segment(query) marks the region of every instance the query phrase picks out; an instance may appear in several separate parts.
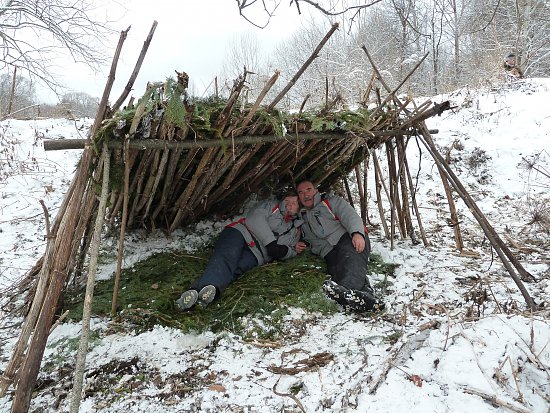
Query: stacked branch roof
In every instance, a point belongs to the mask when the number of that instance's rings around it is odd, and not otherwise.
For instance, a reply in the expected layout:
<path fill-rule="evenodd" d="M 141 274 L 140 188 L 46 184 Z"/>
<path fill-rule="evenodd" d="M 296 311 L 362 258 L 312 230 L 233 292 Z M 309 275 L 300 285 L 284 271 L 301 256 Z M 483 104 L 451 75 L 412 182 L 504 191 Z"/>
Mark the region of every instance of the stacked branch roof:
<path fill-rule="evenodd" d="M 130 172 L 128 227 L 164 228 L 170 231 L 214 213 L 224 215 L 235 214 L 253 192 L 263 197 L 305 178 L 313 180 L 326 189 L 333 185 L 365 158 L 368 148 L 378 145 L 388 138 L 372 132 L 396 128 L 397 120 L 388 107 L 371 120 L 367 109 L 329 111 L 326 107 L 316 113 L 311 112 L 291 113 L 245 104 L 238 99 L 240 88 L 238 82 L 228 99 L 190 99 L 183 85 L 169 79 L 166 83 L 152 85 L 136 105 L 119 112 L 104 121 L 93 140 L 98 149 L 102 142 L 149 140 L 153 142 L 188 142 L 194 146 L 169 148 L 161 146 L 128 150 Z M 111 221 L 120 213 L 124 175 L 124 153 L 120 150 L 114 152 L 113 194 L 111 198 Z"/>

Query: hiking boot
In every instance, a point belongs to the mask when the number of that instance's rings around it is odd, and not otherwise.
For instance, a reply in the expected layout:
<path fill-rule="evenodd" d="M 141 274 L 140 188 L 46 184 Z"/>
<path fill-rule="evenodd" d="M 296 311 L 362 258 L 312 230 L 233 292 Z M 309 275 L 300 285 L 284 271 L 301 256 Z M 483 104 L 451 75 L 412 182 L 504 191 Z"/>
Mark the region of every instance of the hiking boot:
<path fill-rule="evenodd" d="M 357 290 L 349 290 L 344 293 L 343 298 L 345 302 L 345 306 L 353 310 L 366 311 L 373 311 L 375 308 L 376 301 L 373 295 L 369 292 Z"/>
<path fill-rule="evenodd" d="M 344 293 L 349 290 L 342 286 L 331 280 L 327 280 L 323 282 L 322 288 L 325 293 L 327 297 L 343 305 L 343 299 Z"/>
<path fill-rule="evenodd" d="M 200 290 L 198 294 L 198 303 L 203 307 L 205 307 L 209 305 L 214 299 L 216 295 L 216 287 L 213 285 L 207 285 Z"/>
<path fill-rule="evenodd" d="M 375 299 L 375 303 L 372 311 L 382 311 L 385 309 L 385 305 L 384 302 L 378 299 Z"/>
<path fill-rule="evenodd" d="M 198 297 L 198 293 L 195 289 L 192 289 L 185 291 L 177 301 L 176 299 L 176 304 L 179 308 L 181 310 L 185 310 L 189 309 L 195 305 L 197 301 Z"/>

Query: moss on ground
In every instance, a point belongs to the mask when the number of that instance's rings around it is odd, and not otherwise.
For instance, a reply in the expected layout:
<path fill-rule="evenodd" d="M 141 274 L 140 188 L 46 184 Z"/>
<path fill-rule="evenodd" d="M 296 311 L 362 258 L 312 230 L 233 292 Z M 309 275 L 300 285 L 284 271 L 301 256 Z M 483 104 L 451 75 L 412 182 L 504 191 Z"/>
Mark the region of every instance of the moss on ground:
<path fill-rule="evenodd" d="M 176 308 L 175 301 L 180 295 L 203 272 L 212 250 L 207 251 L 193 255 L 175 251 L 158 253 L 122 272 L 118 298 L 117 319 L 134 324 L 140 330 L 159 324 L 180 328 L 185 331 L 226 330 L 241 334 L 264 338 L 275 338 L 280 331 L 289 307 L 301 308 L 308 312 L 328 314 L 338 311 L 338 307 L 323 294 L 321 286 L 326 277 L 326 268 L 323 260 L 306 252 L 291 260 L 284 262 L 274 262 L 251 270 L 230 285 L 226 291 L 207 308 L 196 307 L 183 313 Z M 114 280 L 96 282 L 93 303 L 93 315 L 108 316 L 111 310 Z M 84 292 L 68 290 L 65 299 L 65 309 L 69 310 L 69 317 L 77 322 L 81 318 Z M 383 263 L 379 256 L 373 255 L 371 259 L 371 271 L 384 279 L 393 274 L 395 265 Z M 263 327 L 250 332 L 250 317 L 255 317 Z M 375 285 L 377 291 L 385 290 L 386 286 Z"/>

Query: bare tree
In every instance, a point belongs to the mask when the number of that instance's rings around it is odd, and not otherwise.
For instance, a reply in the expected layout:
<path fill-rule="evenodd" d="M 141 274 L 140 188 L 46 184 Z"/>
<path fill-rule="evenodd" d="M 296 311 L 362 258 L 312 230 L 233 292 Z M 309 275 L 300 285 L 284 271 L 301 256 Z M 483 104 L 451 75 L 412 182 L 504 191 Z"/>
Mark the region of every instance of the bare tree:
<path fill-rule="evenodd" d="M 313 62 L 290 91 L 286 94 L 283 106 L 294 109 L 299 108 L 305 95 L 309 95 L 307 106 L 321 107 L 326 103 L 327 85 L 328 80 L 329 95 L 334 96 L 349 79 L 353 63 L 347 54 L 346 35 L 344 31 L 338 30 L 330 39 Z M 281 83 L 284 84 L 297 72 L 309 55 L 315 48 L 326 31 L 328 24 L 324 25 L 318 21 L 310 20 L 304 24 L 284 43 L 278 46 L 275 54 L 277 67 L 281 69 L 282 79 Z"/>
<path fill-rule="evenodd" d="M 255 35 L 249 33 L 235 37 L 234 37 L 227 47 L 224 62 L 223 71 L 226 77 L 233 79 L 237 78 L 243 71 L 244 66 L 248 71 L 259 72 L 261 68 L 262 61 L 261 46 L 259 40 Z"/>
<path fill-rule="evenodd" d="M 323 15 L 332 17 L 341 16 L 348 17 L 352 23 L 363 10 L 383 0 L 320 0 L 316 1 L 312 0 L 290 0 L 289 7 L 295 7 L 298 13 L 302 15 L 302 8 L 304 5 L 308 8 L 315 10 Z M 238 9 L 241 16 L 254 25 L 258 27 L 265 28 L 275 15 L 277 10 L 281 4 L 281 0 L 237 0 Z"/>
<path fill-rule="evenodd" d="M 226 49 L 222 71 L 222 95 L 225 93 L 229 94 L 232 88 L 234 81 L 246 71 L 247 73 L 247 79 L 243 95 L 249 101 L 256 98 L 269 78 L 274 72 L 270 70 L 265 57 L 262 52 L 261 44 L 257 36 L 251 33 L 246 34 L 237 36 L 232 39 Z"/>
<path fill-rule="evenodd" d="M 97 112 L 99 105 L 99 98 L 95 97 L 83 92 L 72 92 L 64 95 L 61 101 L 60 105 L 68 112 L 75 117 L 87 117 L 94 118 Z"/>
<path fill-rule="evenodd" d="M 301 14 L 307 8 L 311 13 L 309 19 L 302 16 L 303 26 L 291 40 L 280 46 L 274 59 L 283 76 L 293 70 L 311 48 L 325 22 L 338 19 L 342 29 L 333 36 L 320 55 L 300 80 L 293 92 L 287 95 L 288 100 L 311 93 L 308 104 L 320 105 L 326 99 L 327 83 L 351 102 L 355 102 L 357 93 L 368 81 L 369 63 L 360 57 L 360 48 L 364 43 L 373 55 L 386 80 L 390 85 L 397 84 L 427 51 L 429 57 L 407 82 L 407 87 L 415 94 L 436 94 L 450 91 L 466 84 L 478 84 L 502 79 L 502 62 L 507 53 L 516 53 L 521 69 L 529 76 L 550 76 L 550 2 L 546 0 L 394 0 L 383 2 L 360 0 L 290 0 L 289 4 L 277 0 L 236 0 L 240 14 L 254 24 L 265 27 L 283 5 L 291 4 Z M 297 102 L 286 102 L 296 107 Z"/>
<path fill-rule="evenodd" d="M 0 75 L 0 117 L 9 115 L 11 113 L 17 112 L 19 116 L 28 116 L 24 109 L 32 106 L 35 102 L 35 91 L 34 84 L 28 79 L 20 75 L 16 75 L 14 79 L 10 74 Z"/>
<path fill-rule="evenodd" d="M 0 0 L 0 45 L 1 49 L 0 70 L 15 66 L 26 72 L 27 77 L 40 79 L 54 91 L 60 87 L 54 76 L 56 62 L 61 56 L 69 54 L 75 62 L 82 62 L 97 69 L 105 60 L 103 41 L 112 31 L 107 23 L 95 20 L 96 7 L 93 0 L 10 0 Z"/>
<path fill-rule="evenodd" d="M 502 5 L 499 9 L 494 24 L 498 24 L 500 31 L 498 39 L 499 44 L 503 46 L 502 55 L 512 52 L 518 56 L 518 64 L 523 68 L 526 75 L 533 76 L 550 76 L 550 17 L 550 3 L 546 0 L 504 0 Z"/>

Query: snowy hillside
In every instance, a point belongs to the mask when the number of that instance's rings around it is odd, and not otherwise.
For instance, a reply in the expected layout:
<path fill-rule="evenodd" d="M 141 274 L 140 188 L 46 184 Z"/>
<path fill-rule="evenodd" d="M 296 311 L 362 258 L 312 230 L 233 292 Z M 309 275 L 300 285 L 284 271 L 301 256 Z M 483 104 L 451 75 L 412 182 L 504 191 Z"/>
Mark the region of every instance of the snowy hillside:
<path fill-rule="evenodd" d="M 370 413 L 483 412 L 550 412 L 550 174 L 550 111 L 550 79 L 529 79 L 491 89 L 464 90 L 432 99 L 435 103 L 449 99 L 457 108 L 427 121 L 428 128 L 440 130 L 433 138 L 485 215 L 536 281 L 524 283 L 540 310 L 528 313 L 523 297 L 487 241 L 480 227 L 461 200 L 457 201 L 465 250 L 461 255 L 456 250 L 444 191 L 435 165 L 424 148 L 411 141 L 408 146 L 411 171 L 418 179 L 418 199 L 423 226 L 431 246 L 415 245 L 409 240 L 396 240 L 393 250 L 377 228 L 370 231 L 373 250 L 388 262 L 399 264 L 384 313 L 368 316 L 342 312 L 329 317 L 293 310 L 288 318 L 286 339 L 276 342 L 246 342 L 231 333 L 184 334 L 179 330 L 161 327 L 139 334 L 117 329 L 106 319 L 93 319 L 94 338 L 86 363 L 85 393 L 80 412 L 366 412 Z M 47 120 L 0 122 L 0 336 L 0 372 L 5 369 L 20 331 L 6 327 L 13 321 L 5 304 L 6 293 L 43 253 L 45 228 L 40 198 L 54 215 L 71 179 L 80 151 L 43 152 L 43 139 L 80 137 L 92 121 Z M 79 324 L 62 323 L 50 335 L 31 412 L 68 411 L 75 354 L 72 344 L 79 335 Z M 200 222 L 191 235 L 181 231 L 168 241 L 161 233 L 146 240 L 129 236 L 124 264 L 126 268 L 156 251 L 171 248 L 192 250 L 220 231 L 224 223 Z M 374 194 L 370 192 L 369 209 L 372 223 L 379 223 Z M 99 275 L 105 279 L 113 274 L 115 262 L 104 263 Z M 0 412 L 10 411 L 12 392 L 0 400 Z"/>

